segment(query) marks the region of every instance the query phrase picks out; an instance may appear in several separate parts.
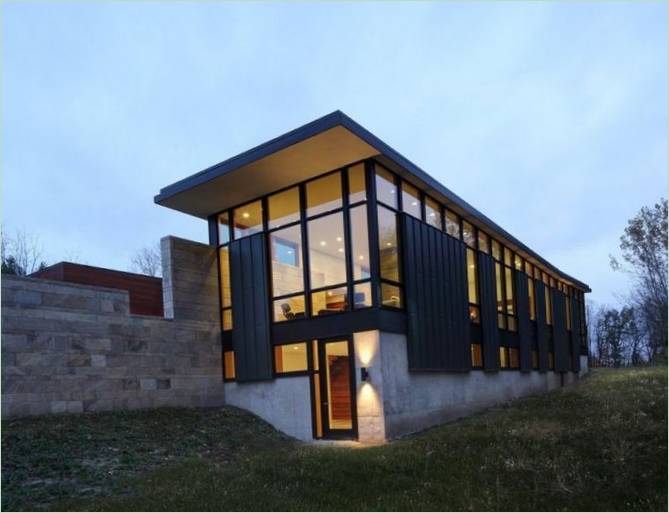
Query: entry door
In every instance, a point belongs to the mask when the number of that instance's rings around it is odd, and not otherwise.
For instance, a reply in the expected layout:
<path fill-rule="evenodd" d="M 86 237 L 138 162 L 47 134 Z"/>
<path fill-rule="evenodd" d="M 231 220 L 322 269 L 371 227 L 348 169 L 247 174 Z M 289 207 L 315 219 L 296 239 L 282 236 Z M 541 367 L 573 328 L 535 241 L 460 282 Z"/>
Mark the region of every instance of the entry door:
<path fill-rule="evenodd" d="M 313 383 L 318 389 L 316 394 L 317 410 L 316 420 L 321 422 L 320 431 L 324 438 L 352 438 L 356 436 L 357 428 L 354 393 L 355 387 L 353 359 L 350 340 L 344 339 L 332 340 L 318 340 L 318 379 Z"/>

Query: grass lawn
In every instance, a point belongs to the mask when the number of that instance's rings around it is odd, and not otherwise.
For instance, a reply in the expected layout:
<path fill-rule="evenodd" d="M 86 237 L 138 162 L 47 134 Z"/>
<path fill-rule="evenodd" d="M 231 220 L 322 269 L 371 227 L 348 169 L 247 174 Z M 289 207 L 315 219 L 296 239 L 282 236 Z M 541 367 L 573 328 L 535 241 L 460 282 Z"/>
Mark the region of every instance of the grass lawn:
<path fill-rule="evenodd" d="M 481 414 L 382 446 L 366 448 L 318 447 L 294 442 L 257 419 L 237 409 L 169 409 L 133 412 L 51 416 L 3 422 L 2 436 L 2 510 L 117 510 L 140 511 L 261 510 L 530 510 L 667 510 L 667 368 L 597 370 L 580 384 L 548 394 L 522 399 Z"/>

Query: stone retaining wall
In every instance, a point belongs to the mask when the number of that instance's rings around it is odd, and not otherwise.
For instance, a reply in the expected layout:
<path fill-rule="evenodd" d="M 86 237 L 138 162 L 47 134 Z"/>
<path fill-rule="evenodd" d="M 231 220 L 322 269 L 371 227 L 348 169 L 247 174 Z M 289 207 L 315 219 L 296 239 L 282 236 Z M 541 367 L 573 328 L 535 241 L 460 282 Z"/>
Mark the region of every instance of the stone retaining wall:
<path fill-rule="evenodd" d="M 7 417 L 52 413 L 144 408 L 163 406 L 216 406 L 224 404 L 219 323 L 217 316 L 218 304 L 216 282 L 215 250 L 205 245 L 169 237 L 162 240 L 163 251 L 171 256 L 164 260 L 164 275 L 168 277 L 166 310 L 171 312 L 172 319 L 130 315 L 128 293 L 118 290 L 22 277 L 2 276 L 2 416 Z"/>

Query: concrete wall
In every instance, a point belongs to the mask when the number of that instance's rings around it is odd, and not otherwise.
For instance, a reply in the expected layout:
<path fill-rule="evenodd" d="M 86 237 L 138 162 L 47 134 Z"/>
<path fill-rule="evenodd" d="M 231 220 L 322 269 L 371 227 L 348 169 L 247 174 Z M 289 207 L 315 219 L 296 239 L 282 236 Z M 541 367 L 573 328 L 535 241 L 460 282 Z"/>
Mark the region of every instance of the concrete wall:
<path fill-rule="evenodd" d="M 380 362 L 383 378 L 373 385 L 377 394 L 381 397 L 385 419 L 385 438 L 391 438 L 459 418 L 502 402 L 533 393 L 541 393 L 561 386 L 561 375 L 554 372 L 540 373 L 536 371 L 525 373 L 517 371 L 502 371 L 495 373 L 476 371 L 461 374 L 451 373 L 410 373 L 408 369 L 406 339 L 404 335 L 380 333 Z M 575 373 L 568 373 L 564 375 L 565 385 L 577 381 L 578 377 Z"/>
<path fill-rule="evenodd" d="M 268 422 L 277 429 L 289 435 L 304 441 L 312 440 L 312 426 L 310 384 L 308 376 L 296 376 L 292 377 L 283 377 L 268 381 L 249 383 L 243 383 L 229 382 L 225 384 L 226 403 L 245 409 L 255 414 Z"/>
<path fill-rule="evenodd" d="M 172 237 L 161 241 L 170 256 L 165 275 L 170 285 L 168 302 L 175 318 L 170 320 L 149 316 L 130 315 L 128 293 L 123 291 L 37 279 L 2 276 L 2 416 L 7 417 L 50 413 L 142 408 L 161 406 L 214 406 L 224 404 L 219 320 L 210 312 L 218 310 L 218 294 L 204 295 L 203 291 L 216 288 L 217 276 L 215 266 L 201 264 L 211 262 L 214 249 Z M 186 307 L 187 297 L 203 309 Z M 175 263 L 179 265 L 178 272 L 173 272 Z"/>

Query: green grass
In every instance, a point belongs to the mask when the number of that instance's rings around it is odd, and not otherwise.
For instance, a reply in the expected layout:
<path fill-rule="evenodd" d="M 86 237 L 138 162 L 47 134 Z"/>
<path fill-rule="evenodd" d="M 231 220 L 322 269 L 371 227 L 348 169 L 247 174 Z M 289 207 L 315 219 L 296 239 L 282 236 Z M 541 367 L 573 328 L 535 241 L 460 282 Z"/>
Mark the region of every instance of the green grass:
<path fill-rule="evenodd" d="M 617 370 L 597 370 L 581 384 L 547 394 L 519 400 L 502 407 L 383 446 L 360 449 L 310 446 L 293 442 L 254 417 L 233 408 L 205 410 L 171 409 L 139 412 L 46 417 L 3 422 L 3 510 L 47 508 L 65 510 L 254 510 L 424 510 L 667 510 L 667 368 Z"/>

